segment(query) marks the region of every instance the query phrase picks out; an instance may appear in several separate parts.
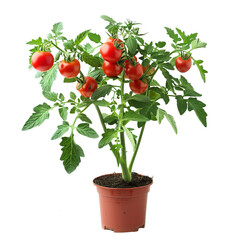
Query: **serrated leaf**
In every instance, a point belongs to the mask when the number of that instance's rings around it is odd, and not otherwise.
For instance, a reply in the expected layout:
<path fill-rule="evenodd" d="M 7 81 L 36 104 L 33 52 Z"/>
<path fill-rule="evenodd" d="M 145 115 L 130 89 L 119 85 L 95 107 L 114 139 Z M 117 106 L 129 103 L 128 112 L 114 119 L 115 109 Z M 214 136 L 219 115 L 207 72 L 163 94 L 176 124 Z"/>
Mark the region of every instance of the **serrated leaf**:
<path fill-rule="evenodd" d="M 60 56 L 62 55 L 62 51 L 58 51 L 54 58 L 54 60 L 55 62 L 59 60 Z"/>
<path fill-rule="evenodd" d="M 73 40 L 67 40 L 67 41 L 63 43 L 64 48 L 67 50 L 70 49 L 68 50 L 72 50 L 74 48 L 75 44 Z"/>
<path fill-rule="evenodd" d="M 101 42 L 101 38 L 99 34 L 89 32 L 88 37 L 90 40 L 96 43 L 100 43 Z"/>
<path fill-rule="evenodd" d="M 53 92 L 43 91 L 42 93 L 45 98 L 49 100 L 54 102 L 57 101 L 58 93 Z"/>
<path fill-rule="evenodd" d="M 73 172 L 77 167 L 81 161 L 80 157 L 84 157 L 84 153 L 81 147 L 75 143 L 73 134 L 72 133 L 70 137 L 63 137 L 61 142 L 60 145 L 61 147 L 62 145 L 62 154 L 60 158 L 63 162 L 65 169 L 69 174 Z"/>
<path fill-rule="evenodd" d="M 54 140 L 61 137 L 68 131 L 70 126 L 69 126 L 68 122 L 63 122 L 63 124 L 58 126 L 57 125 L 57 129 L 56 131 L 53 135 L 51 139 L 52 140 Z"/>
<path fill-rule="evenodd" d="M 178 110 L 180 114 L 180 115 L 184 114 L 184 113 L 187 109 L 187 102 L 184 98 L 183 100 L 183 97 L 179 95 L 177 96 L 176 97 Z"/>
<path fill-rule="evenodd" d="M 159 124 L 161 124 L 162 121 L 164 117 L 166 112 L 163 110 L 159 108 L 158 107 L 156 117 Z"/>
<path fill-rule="evenodd" d="M 118 133 L 118 131 L 116 131 L 113 129 L 109 129 L 104 133 L 102 134 L 102 138 L 99 142 L 98 147 L 101 148 L 109 144 L 113 139 L 114 138 L 116 138 Z"/>
<path fill-rule="evenodd" d="M 115 20 L 114 20 L 110 17 L 105 15 L 101 15 L 101 17 L 102 19 L 111 23 L 116 23 Z"/>
<path fill-rule="evenodd" d="M 42 39 L 40 36 L 39 38 L 35 40 L 33 39 L 30 41 L 25 44 L 34 45 L 41 45 L 42 43 Z"/>
<path fill-rule="evenodd" d="M 52 68 L 45 73 L 47 74 L 44 74 L 40 82 L 43 91 L 51 91 L 51 88 L 54 80 L 56 80 L 58 67 L 58 63 L 54 64 Z"/>
<path fill-rule="evenodd" d="M 59 108 L 59 114 L 61 118 L 65 121 L 67 120 L 68 112 L 68 107 L 61 107 L 63 108 Z"/>
<path fill-rule="evenodd" d="M 79 134 L 86 136 L 90 138 L 98 138 L 99 136 L 94 129 L 90 128 L 88 123 L 82 123 L 78 125 L 76 129 L 77 130 Z"/>
<path fill-rule="evenodd" d="M 102 65 L 101 60 L 100 58 L 89 54 L 90 53 L 84 52 L 83 52 L 81 56 L 83 61 L 88 64 L 92 66 L 93 67 L 101 67 Z"/>
<path fill-rule="evenodd" d="M 59 95 L 59 99 L 62 101 L 66 100 L 65 99 L 64 95 L 61 93 Z"/>
<path fill-rule="evenodd" d="M 140 102 L 150 102 L 150 98 L 145 95 L 143 95 L 137 94 L 128 99 L 128 102 L 130 100 L 134 100 Z"/>
<path fill-rule="evenodd" d="M 87 30 L 82 32 L 76 37 L 75 42 L 75 44 L 78 45 L 86 38 L 90 31 L 91 30 Z"/>
<path fill-rule="evenodd" d="M 23 131 L 31 129 L 34 127 L 39 126 L 47 119 L 49 118 L 49 111 L 51 108 L 48 104 L 44 103 L 37 106 L 33 109 L 34 111 L 34 112 L 26 122 L 23 127 L 22 129 Z"/>
<path fill-rule="evenodd" d="M 169 35 L 170 38 L 172 38 L 174 43 L 176 43 L 181 40 L 178 35 L 178 34 L 175 33 L 174 30 L 171 29 L 167 27 L 165 27 L 166 30 L 168 35 Z"/>
<path fill-rule="evenodd" d="M 100 76 L 104 76 L 105 75 L 103 71 L 101 70 L 103 69 L 94 69 L 93 71 L 88 74 L 88 76 L 92 77 L 92 78 L 96 79 Z"/>
<path fill-rule="evenodd" d="M 96 100 L 102 97 L 106 97 L 105 96 L 110 94 L 111 91 L 113 86 L 111 85 L 107 85 L 109 84 L 105 85 L 104 85 L 95 90 L 91 97 L 91 99 Z"/>
<path fill-rule="evenodd" d="M 155 45 L 157 46 L 155 47 L 162 48 L 166 45 L 166 42 L 162 41 L 157 42 Z"/>
<path fill-rule="evenodd" d="M 62 22 L 59 22 L 53 25 L 53 27 L 52 32 L 57 36 L 61 35 L 63 33 L 61 31 L 63 30 L 63 26 Z"/>
<path fill-rule="evenodd" d="M 206 128 L 207 126 L 207 122 L 206 120 L 207 114 L 203 108 L 206 106 L 203 102 L 200 101 L 195 98 L 189 98 L 188 101 L 188 109 L 189 111 L 194 110 L 197 116 L 201 122 Z"/>
<path fill-rule="evenodd" d="M 194 63 L 193 64 L 197 66 L 201 76 L 204 82 L 206 81 L 206 77 L 205 74 L 209 72 L 203 68 L 203 65 L 200 65 L 204 62 L 201 60 L 194 60 Z"/>
<path fill-rule="evenodd" d="M 46 72 L 42 72 L 38 71 L 35 75 L 35 78 L 39 78 L 42 77 L 45 73 L 46 75 Z"/>
<path fill-rule="evenodd" d="M 100 99 L 102 100 L 94 101 L 94 103 L 95 105 L 105 107 L 107 107 L 111 104 L 109 102 L 104 99 Z"/>
<path fill-rule="evenodd" d="M 133 36 L 130 35 L 127 39 L 126 41 L 126 45 L 129 51 L 131 56 L 135 55 L 137 51 L 138 45 L 137 41 L 136 40 Z"/>
<path fill-rule="evenodd" d="M 203 42 L 200 41 L 200 39 L 196 39 L 192 41 L 191 44 L 192 50 L 195 49 L 199 48 L 203 48 L 206 47 L 207 43 Z"/>

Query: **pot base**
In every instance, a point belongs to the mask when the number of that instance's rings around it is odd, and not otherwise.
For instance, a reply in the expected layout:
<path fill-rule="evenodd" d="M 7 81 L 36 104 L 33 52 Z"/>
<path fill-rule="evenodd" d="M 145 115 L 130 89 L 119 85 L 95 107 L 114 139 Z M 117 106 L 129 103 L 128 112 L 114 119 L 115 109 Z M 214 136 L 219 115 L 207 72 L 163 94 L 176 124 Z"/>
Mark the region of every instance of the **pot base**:
<path fill-rule="evenodd" d="M 144 228 L 146 226 L 144 225 L 139 227 L 135 229 L 131 228 L 127 229 L 128 228 L 120 229 L 117 228 L 113 229 L 106 226 L 101 225 L 103 226 L 102 227 L 104 230 L 108 230 L 113 231 L 117 233 L 124 232 L 137 232 L 140 228 Z"/>

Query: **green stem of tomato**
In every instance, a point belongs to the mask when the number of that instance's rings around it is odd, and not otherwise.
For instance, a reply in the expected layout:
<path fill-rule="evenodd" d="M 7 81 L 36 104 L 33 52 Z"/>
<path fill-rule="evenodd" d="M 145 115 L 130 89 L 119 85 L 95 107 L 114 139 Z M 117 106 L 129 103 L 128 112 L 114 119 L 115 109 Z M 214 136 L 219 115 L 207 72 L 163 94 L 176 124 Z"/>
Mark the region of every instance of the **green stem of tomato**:
<path fill-rule="evenodd" d="M 57 48 L 57 49 L 65 54 L 66 52 L 59 47 L 54 43 L 51 41 L 51 44 Z"/>

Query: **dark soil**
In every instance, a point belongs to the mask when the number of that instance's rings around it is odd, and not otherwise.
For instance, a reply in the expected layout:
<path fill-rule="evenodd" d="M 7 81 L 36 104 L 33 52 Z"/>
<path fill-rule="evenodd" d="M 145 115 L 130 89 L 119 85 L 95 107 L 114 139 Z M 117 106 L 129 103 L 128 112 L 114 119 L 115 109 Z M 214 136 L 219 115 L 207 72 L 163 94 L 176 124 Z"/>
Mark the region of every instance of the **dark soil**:
<path fill-rule="evenodd" d="M 125 182 L 122 178 L 122 177 L 121 173 L 115 173 L 101 176 L 95 179 L 94 180 L 93 182 L 98 185 L 105 187 L 114 188 L 131 188 L 143 186 L 147 185 L 152 183 L 153 179 L 147 176 L 138 175 L 140 174 L 133 172 L 132 175 L 132 181 L 129 183 Z"/>

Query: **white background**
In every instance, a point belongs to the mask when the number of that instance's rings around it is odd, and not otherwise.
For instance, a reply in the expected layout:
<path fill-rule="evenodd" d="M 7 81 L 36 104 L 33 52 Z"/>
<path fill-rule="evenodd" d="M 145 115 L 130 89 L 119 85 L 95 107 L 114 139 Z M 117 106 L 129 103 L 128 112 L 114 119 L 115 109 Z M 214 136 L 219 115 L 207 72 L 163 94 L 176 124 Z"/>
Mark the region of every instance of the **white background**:
<path fill-rule="evenodd" d="M 239 8 L 235 0 L 223 1 L 178 1 L 109 1 L 23 1 L 5 1 L 1 4 L 0 25 L 1 36 L 0 67 L 1 71 L 0 90 L 1 113 L 0 194 L 0 239 L 5 240 L 95 239 L 123 239 L 202 240 L 240 240 L 240 203 L 239 110 L 239 89 L 240 85 L 239 70 L 239 38 Z M 107 23 L 99 18 L 103 13 L 123 22 L 127 18 L 143 23 L 142 32 L 148 32 L 147 39 L 155 41 L 161 40 L 170 41 L 165 32 L 164 26 L 181 28 L 188 33 L 198 32 L 201 40 L 208 43 L 207 48 L 195 51 L 195 57 L 205 60 L 204 66 L 209 71 L 206 84 L 203 83 L 195 66 L 185 76 L 199 92 L 203 94 L 202 101 L 207 104 L 208 120 L 208 127 L 204 128 L 192 112 L 180 116 L 174 103 L 164 108 L 175 117 L 179 132 L 177 137 L 165 119 L 161 125 L 154 123 L 148 124 L 134 168 L 137 172 L 155 177 L 149 194 L 146 227 L 135 233 L 116 234 L 110 231 L 103 231 L 101 227 L 97 192 L 92 183 L 93 178 L 102 174 L 121 171 L 117 167 L 114 159 L 107 147 L 101 150 L 97 148 L 98 141 L 79 136 L 76 141 L 83 147 L 86 156 L 75 172 L 70 175 L 66 173 L 59 158 L 61 153 L 59 144 L 60 140 L 51 141 L 50 138 L 61 121 L 56 112 L 51 114 L 50 119 L 41 126 L 26 132 L 20 131 L 23 125 L 32 112 L 32 108 L 46 100 L 42 97 L 39 80 L 34 78 L 35 71 L 28 70 L 28 47 L 25 43 L 33 38 L 44 37 L 49 33 L 54 23 L 62 21 L 64 25 L 64 34 L 69 38 L 74 37 L 81 31 L 91 28 L 93 32 L 100 33 L 103 40 L 107 38 L 104 28 Z M 54 83 L 53 90 L 65 93 L 75 89 L 75 85 L 62 84 L 61 76 Z M 101 135 L 101 127 L 93 107 L 87 112 L 94 120 L 94 127 Z"/>

